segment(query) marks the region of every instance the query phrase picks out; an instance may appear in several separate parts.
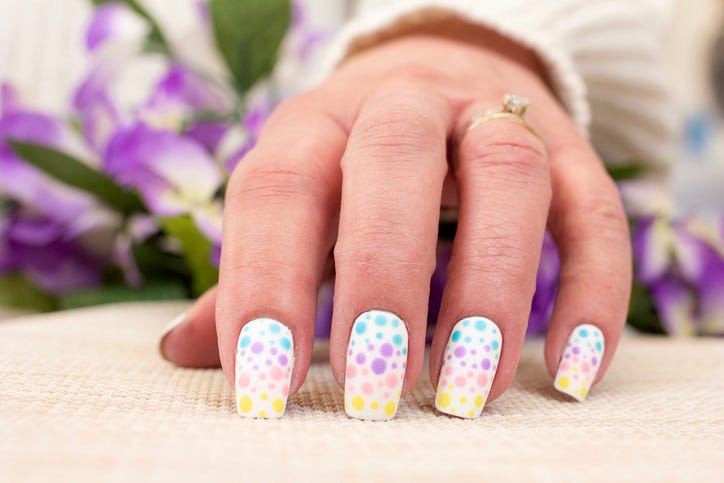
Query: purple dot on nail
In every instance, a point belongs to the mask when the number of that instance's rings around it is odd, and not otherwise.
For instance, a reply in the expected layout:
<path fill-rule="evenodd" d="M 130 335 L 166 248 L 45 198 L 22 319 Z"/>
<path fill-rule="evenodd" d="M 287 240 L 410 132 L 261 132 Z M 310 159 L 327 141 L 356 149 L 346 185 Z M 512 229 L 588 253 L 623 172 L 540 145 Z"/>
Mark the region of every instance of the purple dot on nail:
<path fill-rule="evenodd" d="M 596 357 L 593 357 L 591 360 L 591 364 L 595 366 L 597 365 L 598 361 Z"/>
<path fill-rule="evenodd" d="M 256 342 L 252 344 L 251 349 L 252 353 L 258 353 L 262 352 L 264 346 L 263 345 L 261 342 Z"/>
<path fill-rule="evenodd" d="M 460 346 L 455 349 L 454 353 L 456 357 L 462 357 L 465 355 L 466 351 L 464 346 Z"/>
<path fill-rule="evenodd" d="M 460 361 L 460 365 L 463 367 L 467 366 L 466 365 L 466 363 L 463 359 L 463 361 Z"/>
<path fill-rule="evenodd" d="M 241 356 L 245 355 L 246 350 L 245 352 L 245 350 L 241 350 L 240 355 L 243 355 Z"/>
<path fill-rule="evenodd" d="M 356 359 L 357 364 L 364 364 L 364 363 L 366 359 L 364 354 L 363 353 L 359 353 L 356 357 L 355 361 Z"/>
<path fill-rule="evenodd" d="M 477 352 L 475 349 L 472 349 L 471 352 L 474 356 Z"/>
<path fill-rule="evenodd" d="M 489 369 L 491 365 L 491 361 L 487 358 L 485 359 L 483 359 L 481 363 L 481 367 L 485 370 L 487 370 Z"/>
<path fill-rule="evenodd" d="M 378 358 L 372 362 L 371 367 L 372 371 L 376 374 L 381 374 L 385 371 L 386 367 L 386 362 L 384 359 Z"/>
<path fill-rule="evenodd" d="M 401 356 L 401 351 L 397 350 L 399 351 L 396 351 L 396 355 L 399 356 Z"/>
<path fill-rule="evenodd" d="M 574 354 L 578 355 L 580 352 L 580 348 L 576 346 L 572 350 Z"/>
<path fill-rule="evenodd" d="M 404 370 L 406 367 L 406 362 L 403 362 L 402 367 Z"/>
<path fill-rule="evenodd" d="M 286 366 L 288 362 L 288 359 L 286 355 L 285 354 L 281 354 L 278 358 L 279 363 L 283 366 Z"/>
<path fill-rule="evenodd" d="M 453 357 L 450 355 L 449 355 L 447 356 L 447 360 L 449 360 Z"/>
<path fill-rule="evenodd" d="M 270 351 L 272 355 L 276 355 L 278 351 L 276 348 L 272 348 L 271 351 Z"/>
<path fill-rule="evenodd" d="M 270 366 L 272 364 L 272 360 L 270 359 L 268 359 L 265 361 L 266 365 Z"/>
<path fill-rule="evenodd" d="M 473 366 L 472 366 L 474 369 L 477 368 L 477 364 L 473 364 Z"/>
<path fill-rule="evenodd" d="M 392 344 L 388 343 L 386 343 L 381 346 L 380 351 L 383 357 L 390 357 L 393 353 L 393 348 Z"/>
<path fill-rule="evenodd" d="M 490 352 L 491 350 L 491 349 L 490 345 L 486 345 L 484 348 L 485 352 Z"/>
<path fill-rule="evenodd" d="M 397 363 L 394 363 L 394 361 L 391 365 L 392 368 L 395 369 L 397 368 Z"/>
<path fill-rule="evenodd" d="M 372 344 L 368 344 L 367 349 L 370 353 L 371 352 L 374 350 L 374 345 Z"/>
<path fill-rule="evenodd" d="M 566 354 L 565 354 L 564 358 L 567 359 L 571 358 L 570 357 L 570 354 L 568 353 Z"/>
<path fill-rule="evenodd" d="M 258 365 L 254 365 L 253 368 L 256 372 L 259 368 L 259 367 Z"/>
<path fill-rule="evenodd" d="M 348 356 L 349 354 L 351 356 L 353 353 L 354 352 L 350 349 L 348 352 Z"/>

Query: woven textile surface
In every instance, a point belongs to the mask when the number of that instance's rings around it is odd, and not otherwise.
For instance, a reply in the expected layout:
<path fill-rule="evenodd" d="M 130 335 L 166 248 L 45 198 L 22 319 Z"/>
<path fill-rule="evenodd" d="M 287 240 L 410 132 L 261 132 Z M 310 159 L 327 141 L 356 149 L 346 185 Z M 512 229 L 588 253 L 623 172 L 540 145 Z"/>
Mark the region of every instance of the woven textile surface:
<path fill-rule="evenodd" d="M 414 392 L 404 397 L 397 418 L 385 424 L 348 419 L 343 410 L 342 394 L 332 377 L 321 346 L 304 387 L 290 401 L 286 416 L 280 420 L 246 420 L 235 415 L 232 391 L 219 370 L 190 370 L 176 368 L 159 357 L 156 347 L 158 332 L 184 305 L 155 303 L 110 306 L 38 316 L 27 316 L 0 323 L 0 472 L 2 481 L 348 481 L 721 481 L 724 469 L 724 341 L 625 337 L 607 377 L 583 404 L 569 401 L 554 391 L 542 364 L 542 342 L 534 340 L 526 344 L 514 386 L 487 407 L 479 420 L 463 420 L 438 414 L 432 408 L 433 392 L 425 373 Z"/>

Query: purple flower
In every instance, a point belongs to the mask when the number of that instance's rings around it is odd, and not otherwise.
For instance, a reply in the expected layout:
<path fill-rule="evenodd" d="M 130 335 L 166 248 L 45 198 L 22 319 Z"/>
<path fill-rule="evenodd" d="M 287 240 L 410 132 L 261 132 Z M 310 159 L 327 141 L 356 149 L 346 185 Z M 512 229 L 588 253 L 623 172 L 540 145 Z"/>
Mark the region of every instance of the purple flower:
<path fill-rule="evenodd" d="M 636 267 L 636 280 L 648 288 L 665 331 L 671 334 L 682 335 L 724 335 L 724 239 L 721 235 L 718 223 L 709 223 L 693 218 L 672 221 L 665 217 L 648 216 L 636 222 L 633 233 L 633 244 Z"/>
<path fill-rule="evenodd" d="M 124 186 L 138 189 L 151 212 L 160 216 L 172 216 L 189 213 L 204 234 L 212 241 L 221 241 L 221 206 L 214 198 L 222 182 L 221 175 L 212 158 L 201 145 L 192 139 L 167 131 L 152 129 L 141 122 L 131 127 L 119 130 L 109 142 L 104 162 L 105 170 Z"/>
<path fill-rule="evenodd" d="M 86 32 L 85 44 L 88 51 L 94 53 L 114 42 L 133 41 L 144 38 L 148 33 L 148 25 L 122 2 L 109 2 L 95 8 Z"/>

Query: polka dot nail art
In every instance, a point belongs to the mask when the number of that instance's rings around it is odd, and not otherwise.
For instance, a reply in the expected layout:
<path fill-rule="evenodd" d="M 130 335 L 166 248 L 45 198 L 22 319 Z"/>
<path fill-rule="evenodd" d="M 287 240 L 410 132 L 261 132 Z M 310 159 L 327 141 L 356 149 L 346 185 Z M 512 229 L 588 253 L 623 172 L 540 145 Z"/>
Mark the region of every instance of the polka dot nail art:
<path fill-rule="evenodd" d="M 587 395 L 599 369 L 605 351 L 605 341 L 601 330 L 592 324 L 584 324 L 576 327 L 572 333 L 567 344 L 555 378 L 554 387 L 558 390 L 573 397 L 579 401 L 583 401 Z"/>
<path fill-rule="evenodd" d="M 240 334 L 236 350 L 235 381 L 237 411 L 240 416 L 262 418 L 279 418 L 284 415 L 294 361 L 293 340 L 291 332 L 286 326 L 275 320 L 267 318 L 260 318 L 251 321 L 244 326 Z"/>
<path fill-rule="evenodd" d="M 345 412 L 352 417 L 368 420 L 388 420 L 393 418 L 397 411 L 406 368 L 408 347 L 408 335 L 405 323 L 395 315 L 385 311 L 374 310 L 360 314 L 353 325 L 348 348 L 344 395 L 345 395 Z"/>
<path fill-rule="evenodd" d="M 471 317 L 460 320 L 454 327 L 444 352 L 436 393 L 435 405 L 438 410 L 444 413 L 464 418 L 477 418 L 481 414 L 497 370 L 502 344 L 502 333 L 496 324 L 484 317 Z"/>

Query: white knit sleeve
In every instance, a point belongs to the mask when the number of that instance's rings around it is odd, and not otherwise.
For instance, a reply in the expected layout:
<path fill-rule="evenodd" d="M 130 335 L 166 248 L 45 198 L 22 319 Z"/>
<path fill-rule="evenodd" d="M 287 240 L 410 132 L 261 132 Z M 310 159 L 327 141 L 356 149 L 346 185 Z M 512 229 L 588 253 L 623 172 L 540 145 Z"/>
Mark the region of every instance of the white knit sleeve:
<path fill-rule="evenodd" d="M 535 51 L 548 71 L 549 80 L 555 93 L 581 131 L 589 137 L 605 161 L 612 165 L 642 163 L 662 168 L 673 162 L 677 154 L 676 131 L 678 126 L 661 58 L 663 31 L 671 5 L 668 0 L 367 0 L 358 5 L 356 12 L 328 46 L 315 69 L 318 79 L 325 78 L 353 49 L 383 41 L 441 14 L 453 14 L 509 37 Z"/>

